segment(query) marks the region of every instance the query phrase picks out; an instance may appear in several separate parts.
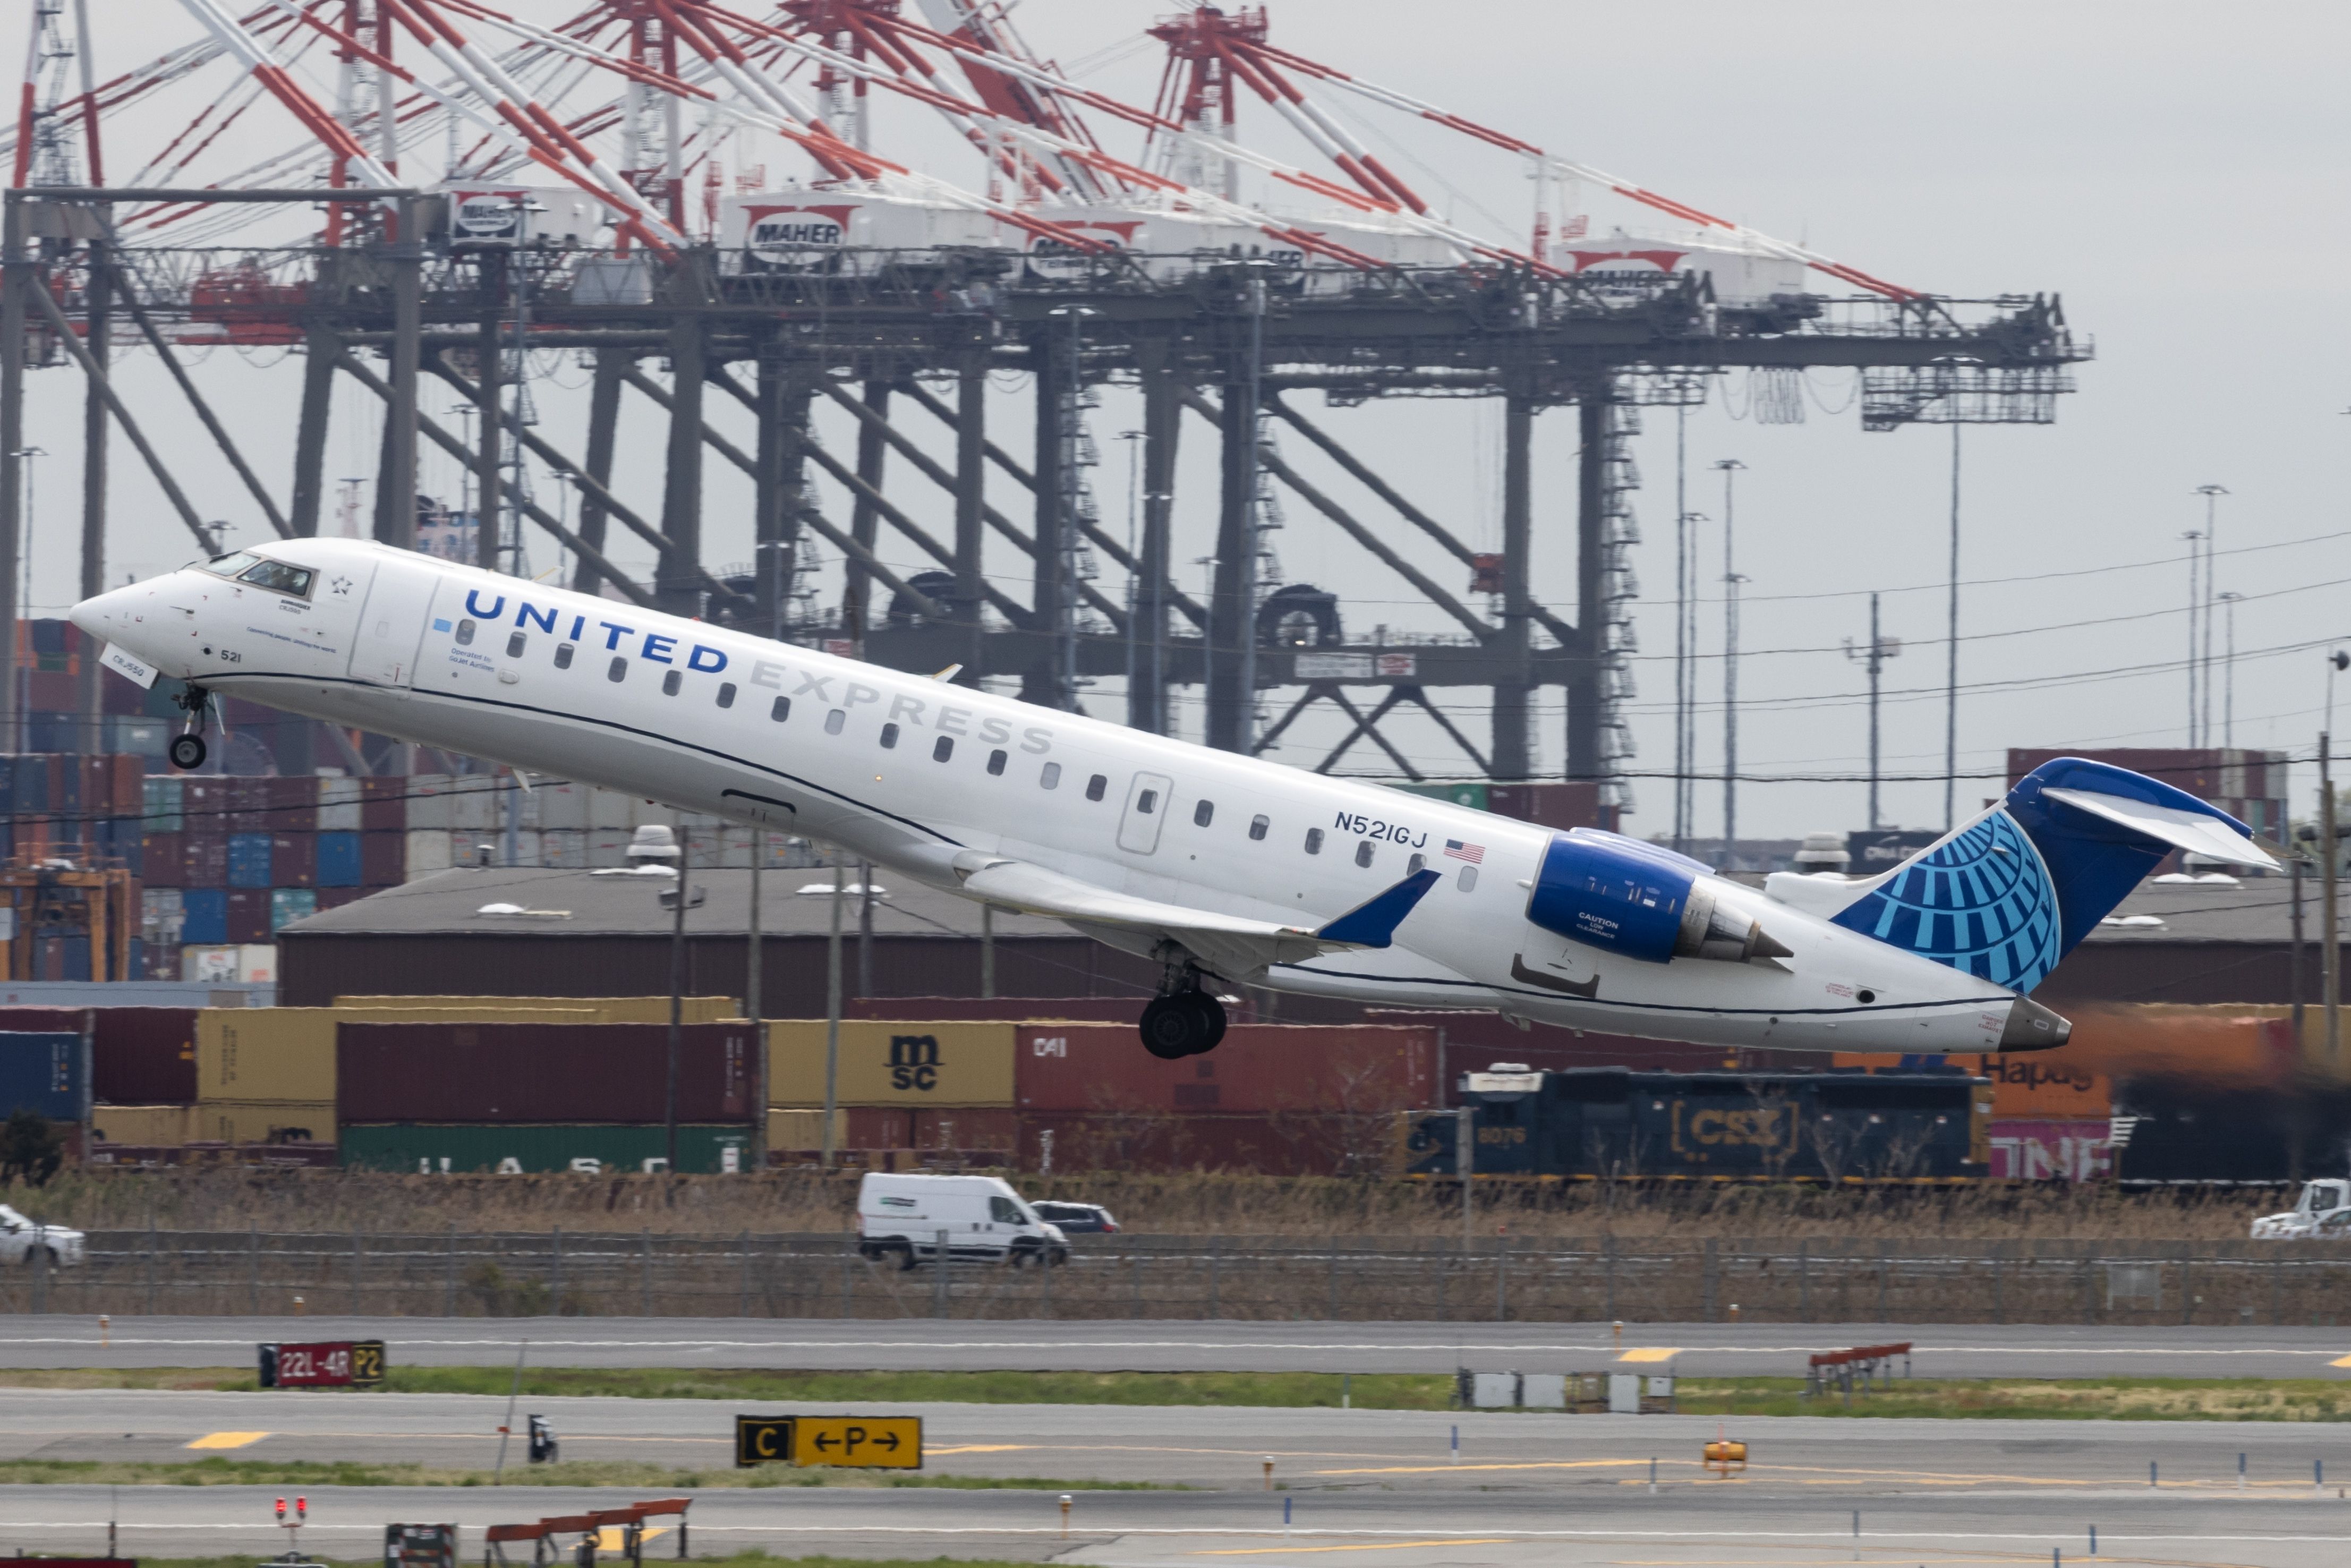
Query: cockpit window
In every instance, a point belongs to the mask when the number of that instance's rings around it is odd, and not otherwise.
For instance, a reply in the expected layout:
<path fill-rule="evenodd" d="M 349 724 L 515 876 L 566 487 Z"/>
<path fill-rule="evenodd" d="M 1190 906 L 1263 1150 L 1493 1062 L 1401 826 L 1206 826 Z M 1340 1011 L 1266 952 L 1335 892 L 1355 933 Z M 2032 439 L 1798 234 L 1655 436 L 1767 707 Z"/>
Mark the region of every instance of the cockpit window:
<path fill-rule="evenodd" d="M 260 558 L 254 565 L 238 574 L 238 580 L 297 597 L 308 597 L 315 577 L 313 570 Z"/>
<path fill-rule="evenodd" d="M 260 558 L 249 552 L 239 551 L 230 554 L 214 558 L 202 564 L 202 570 L 227 578 L 235 578 L 260 561 Z"/>

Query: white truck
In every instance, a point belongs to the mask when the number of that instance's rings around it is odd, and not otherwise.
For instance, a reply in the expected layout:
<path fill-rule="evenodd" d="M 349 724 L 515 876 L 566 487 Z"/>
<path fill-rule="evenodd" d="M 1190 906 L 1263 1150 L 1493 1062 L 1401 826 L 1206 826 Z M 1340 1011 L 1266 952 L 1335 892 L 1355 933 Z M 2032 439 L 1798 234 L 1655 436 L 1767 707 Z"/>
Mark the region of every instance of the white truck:
<path fill-rule="evenodd" d="M 35 1222 L 5 1205 L 0 1205 L 0 1264 L 31 1264 L 43 1250 L 51 1268 L 78 1266 L 85 1261 L 86 1239 L 80 1230 Z"/>
<path fill-rule="evenodd" d="M 867 1173 L 862 1179 L 858 1198 L 859 1254 L 871 1260 L 895 1260 L 903 1270 L 939 1259 L 943 1246 L 947 1260 L 1008 1263 L 1016 1268 L 1033 1260 L 1051 1267 L 1066 1262 L 1070 1249 L 1061 1228 L 1040 1218 L 1008 1183 L 994 1176 Z"/>
<path fill-rule="evenodd" d="M 2306 1181 L 2293 1211 L 2255 1218 L 2250 1230 L 2254 1239 L 2300 1239 L 2351 1238 L 2351 1180 L 2327 1178 Z"/>

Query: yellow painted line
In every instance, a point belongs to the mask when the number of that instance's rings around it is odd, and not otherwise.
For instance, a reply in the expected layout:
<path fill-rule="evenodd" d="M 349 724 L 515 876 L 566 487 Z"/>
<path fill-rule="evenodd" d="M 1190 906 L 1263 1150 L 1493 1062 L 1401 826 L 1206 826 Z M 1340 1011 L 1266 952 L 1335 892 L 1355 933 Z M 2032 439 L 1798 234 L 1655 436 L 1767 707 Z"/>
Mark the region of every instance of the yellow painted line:
<path fill-rule="evenodd" d="M 2333 1367 L 2341 1368 L 2351 1368 L 2351 1354 L 2346 1355 L 2331 1361 L 2328 1364 Z"/>
<path fill-rule="evenodd" d="M 1616 1359 L 1619 1363 L 1633 1364 L 1646 1364 L 1669 1361 L 1679 1354 L 1679 1347 L 1638 1347 L 1623 1352 Z"/>
<path fill-rule="evenodd" d="M 1188 1555 L 1245 1555 L 1375 1551 L 1473 1545 L 1519 1543 L 1510 1538 L 1449 1538 L 1446 1539 L 1410 1542 L 1299 1547 L 1289 1546 L 1249 1549 L 1219 1549 L 1192 1552 Z"/>
<path fill-rule="evenodd" d="M 207 1450 L 223 1450 L 242 1448 L 268 1437 L 269 1433 L 262 1431 L 224 1431 L 208 1434 L 184 1445 L 188 1449 Z"/>
<path fill-rule="evenodd" d="M 926 1450 L 927 1454 L 934 1457 L 945 1455 L 1019 1451 L 1025 1451 L 1034 1446 L 1029 1445 L 994 1444 L 974 1444 L 953 1447 L 933 1448 Z"/>

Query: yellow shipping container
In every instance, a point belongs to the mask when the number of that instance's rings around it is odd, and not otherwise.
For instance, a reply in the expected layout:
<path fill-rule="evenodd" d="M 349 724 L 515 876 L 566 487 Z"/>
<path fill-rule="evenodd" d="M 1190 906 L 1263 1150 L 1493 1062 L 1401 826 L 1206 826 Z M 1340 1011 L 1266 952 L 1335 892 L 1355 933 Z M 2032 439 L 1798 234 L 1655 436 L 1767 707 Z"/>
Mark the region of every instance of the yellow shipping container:
<path fill-rule="evenodd" d="M 971 1107 L 1010 1106 L 1014 1102 L 1015 1023 L 1002 1022 L 842 1020 L 835 1105 Z M 769 1024 L 769 1105 L 820 1108 L 825 1102 L 826 1020 L 779 1020 Z"/>
<path fill-rule="evenodd" d="M 183 1104 L 141 1105 L 133 1106 L 99 1104 L 93 1108 L 92 1124 L 99 1138 L 108 1144 L 132 1146 L 176 1147 L 187 1143 L 193 1108 Z"/>
<path fill-rule="evenodd" d="M 768 1113 L 766 1146 L 769 1149 L 799 1150 L 821 1149 L 825 1142 L 823 1132 L 824 1113 L 821 1110 L 770 1109 Z M 847 1146 L 848 1113 L 844 1108 L 835 1110 L 833 1147 L 838 1150 Z"/>
<path fill-rule="evenodd" d="M 596 1015 L 590 1022 L 668 1022 L 670 999 L 664 996 L 561 998 L 412 996 L 338 996 L 332 1005 L 338 1009 L 445 1009 L 571 1012 L 584 1008 Z M 722 996 L 691 996 L 682 998 L 683 1021 L 690 1023 L 725 1021 L 742 1018 L 742 1006 L 738 999 Z"/>
<path fill-rule="evenodd" d="M 336 1135 L 336 1108 L 332 1103 L 289 1102 L 214 1101 L 193 1107 L 190 1141 L 233 1144 L 259 1144 L 287 1141 L 334 1142 Z"/>

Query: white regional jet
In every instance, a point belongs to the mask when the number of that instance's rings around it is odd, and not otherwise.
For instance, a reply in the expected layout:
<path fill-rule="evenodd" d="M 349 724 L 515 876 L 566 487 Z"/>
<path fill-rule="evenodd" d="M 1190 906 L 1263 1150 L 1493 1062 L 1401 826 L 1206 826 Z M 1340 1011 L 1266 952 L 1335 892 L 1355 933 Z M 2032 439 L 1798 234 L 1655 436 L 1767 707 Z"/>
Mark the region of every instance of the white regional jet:
<path fill-rule="evenodd" d="M 1638 1036 L 1748 1047 L 1955 1052 L 2053 1047 L 2071 1026 L 2025 996 L 2171 848 L 2268 866 L 2244 824 L 2167 784 L 2085 759 L 2054 761 L 1907 864 L 1869 880 L 1778 874 L 1758 891 L 1656 846 L 1595 830 L 1556 831 L 1370 784 L 1337 779 L 366 542 L 306 538 L 224 557 L 88 600 L 71 613 L 113 669 L 144 685 L 164 674 L 191 683 L 189 727 L 172 752 L 182 767 L 201 764 L 206 694 L 230 693 L 276 707 L 830 841 L 905 876 L 1002 907 L 1049 916 L 1161 966 L 1161 993 L 1143 1012 L 1144 1044 L 1166 1059 L 1212 1050 L 1225 1028 L 1211 983 L 1241 983 L 1394 1006 L 1491 1009 L 1525 1019 Z"/>

